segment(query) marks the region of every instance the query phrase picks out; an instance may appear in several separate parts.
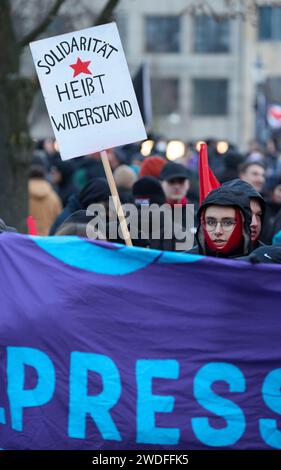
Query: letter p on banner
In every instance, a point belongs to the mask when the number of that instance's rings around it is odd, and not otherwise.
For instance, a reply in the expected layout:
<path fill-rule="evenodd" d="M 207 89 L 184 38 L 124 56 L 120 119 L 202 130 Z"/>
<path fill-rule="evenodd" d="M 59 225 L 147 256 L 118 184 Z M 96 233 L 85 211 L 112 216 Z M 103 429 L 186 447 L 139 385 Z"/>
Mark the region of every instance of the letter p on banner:
<path fill-rule="evenodd" d="M 18 431 L 23 431 L 23 411 L 25 408 L 36 407 L 43 405 L 50 401 L 54 393 L 55 387 L 55 367 L 47 354 L 37 349 L 25 347 L 7 347 L 7 368 L 8 394 L 10 405 L 11 418 L 12 428 Z M 26 366 L 30 366 L 36 370 L 37 378 L 37 382 L 35 386 L 27 389 L 25 388 L 26 376 Z"/>

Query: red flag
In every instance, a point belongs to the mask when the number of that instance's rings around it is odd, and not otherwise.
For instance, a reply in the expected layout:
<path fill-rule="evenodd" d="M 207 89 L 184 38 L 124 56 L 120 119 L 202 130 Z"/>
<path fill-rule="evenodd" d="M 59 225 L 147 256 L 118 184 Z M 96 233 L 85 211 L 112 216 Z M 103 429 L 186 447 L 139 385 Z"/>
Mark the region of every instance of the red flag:
<path fill-rule="evenodd" d="M 34 218 L 30 215 L 29 217 L 28 215 L 26 222 L 27 220 L 28 234 L 31 235 L 38 235 L 37 227 L 36 226 L 36 222 Z"/>
<path fill-rule="evenodd" d="M 200 206 L 211 190 L 219 188 L 220 184 L 210 168 L 208 162 L 207 146 L 205 142 L 200 145 L 199 160 L 199 184 L 200 202 Z"/>

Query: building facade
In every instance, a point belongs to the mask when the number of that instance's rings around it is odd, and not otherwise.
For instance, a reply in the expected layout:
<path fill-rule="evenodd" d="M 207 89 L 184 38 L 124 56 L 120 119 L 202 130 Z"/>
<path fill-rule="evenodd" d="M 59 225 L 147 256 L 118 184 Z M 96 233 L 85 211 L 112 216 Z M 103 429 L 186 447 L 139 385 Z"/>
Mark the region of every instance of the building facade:
<path fill-rule="evenodd" d="M 185 141 L 191 141 L 211 137 L 228 140 L 243 150 L 256 133 L 256 105 L 257 89 L 265 91 L 268 99 L 274 102 L 281 102 L 281 7 L 272 7 L 261 1 L 257 13 L 245 21 L 240 17 L 233 19 L 217 19 L 206 11 L 191 14 L 190 9 L 196 2 L 192 0 L 145 0 L 139 1 L 121 0 L 118 10 L 117 19 L 132 74 L 143 61 L 149 64 L 152 86 L 153 110 L 153 131 L 169 138 L 179 138 Z M 211 4 L 213 11 L 223 15 L 226 11 L 223 0 L 212 0 Z"/>

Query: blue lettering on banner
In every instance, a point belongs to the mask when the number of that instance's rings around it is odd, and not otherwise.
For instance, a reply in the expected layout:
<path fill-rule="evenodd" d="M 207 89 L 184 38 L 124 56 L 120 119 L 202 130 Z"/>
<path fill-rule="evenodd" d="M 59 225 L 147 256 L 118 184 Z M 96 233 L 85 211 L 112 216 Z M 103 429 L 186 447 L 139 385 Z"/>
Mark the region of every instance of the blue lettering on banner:
<path fill-rule="evenodd" d="M 160 428 L 155 426 L 155 413 L 168 413 L 173 411 L 175 398 L 171 396 L 157 396 L 152 394 L 152 381 L 154 377 L 165 379 L 177 379 L 179 375 L 179 363 L 175 360 L 138 360 L 136 366 L 136 376 L 138 393 L 137 394 L 137 443 L 170 445 L 177 444 L 179 440 L 180 430 L 175 428 Z"/>
<path fill-rule="evenodd" d="M 73 351 L 70 356 L 68 438 L 86 439 L 86 421 L 88 415 L 93 420 L 103 440 L 123 442 L 126 447 L 127 435 L 121 436 L 118 426 L 122 424 L 113 418 L 114 407 L 118 406 L 122 391 L 120 372 L 112 358 L 101 354 Z M 200 368 L 194 378 L 194 396 L 186 395 L 187 400 L 195 399 L 201 407 L 208 411 L 211 415 L 191 418 L 191 426 L 196 439 L 206 446 L 217 448 L 235 445 L 243 436 L 246 429 L 246 421 L 244 413 L 241 408 L 231 400 L 216 394 L 212 388 L 216 382 L 221 381 L 227 385 L 229 392 L 241 394 L 246 391 L 246 380 L 241 370 L 233 364 L 222 362 L 210 362 Z M 9 415 L 11 420 L 10 426 L 13 430 L 23 432 L 26 425 L 30 429 L 34 424 L 35 408 L 43 406 L 55 399 L 54 393 L 60 382 L 56 382 L 56 371 L 53 363 L 46 353 L 35 348 L 7 346 L 7 379 L 2 382 L 7 385 L 8 411 L 4 406 L 0 407 L 0 426 L 7 425 Z M 136 427 L 136 443 L 141 444 L 172 446 L 180 443 L 180 428 L 169 426 L 169 414 L 174 412 L 176 418 L 178 412 L 175 408 L 178 393 L 164 395 L 153 393 L 153 386 L 157 380 L 174 381 L 180 378 L 180 363 L 174 359 L 138 359 L 136 363 L 136 421 L 130 417 L 130 427 Z M 266 406 L 280 417 L 281 413 L 281 368 L 269 372 L 263 382 L 261 393 Z M 257 418 L 256 422 L 262 441 L 270 448 L 281 449 L 281 432 L 278 428 L 278 421 L 267 414 L 267 417 Z M 90 395 L 88 391 L 89 376 L 92 371 L 101 377 L 102 389 L 100 393 Z M 33 367 L 37 375 L 37 383 L 31 388 L 24 388 L 28 378 L 28 367 Z M 156 415 L 162 413 L 162 420 L 167 413 L 167 426 L 156 426 Z M 224 427 L 217 428 L 211 425 L 210 417 L 225 423 Z M 29 420 L 23 420 L 28 408 L 34 409 Z M 65 391 L 62 400 L 68 398 Z M 131 372 L 125 369 L 123 374 Z M 123 394 L 127 393 L 123 388 Z M 4 441 L 1 445 L 6 446 Z"/>
<path fill-rule="evenodd" d="M 55 389 L 55 369 L 53 364 L 47 354 L 37 349 L 25 347 L 7 347 L 7 377 L 8 385 L 7 389 L 10 405 L 11 420 L 12 428 L 18 431 L 23 431 L 23 412 L 24 408 L 41 406 L 51 400 Z M 25 376 L 25 365 L 33 367 L 36 371 L 38 376 L 37 384 L 35 388 L 28 390 L 24 390 Z"/>
<path fill-rule="evenodd" d="M 264 381 L 262 388 L 262 392 L 263 398 L 267 406 L 273 411 L 279 415 L 281 415 L 281 368 L 272 371 L 268 374 Z M 274 448 L 281 449 L 281 431 L 277 427 L 277 423 L 275 419 L 260 419 L 260 433 L 264 441 L 270 446 Z"/>
<path fill-rule="evenodd" d="M 86 417 L 89 413 L 95 422 L 103 438 L 103 439 L 120 441 L 121 437 L 117 428 L 110 414 L 110 410 L 118 401 L 121 394 L 121 382 L 119 372 L 115 364 L 109 357 L 98 354 L 78 352 L 72 352 L 71 357 L 70 380 L 70 393 L 68 433 L 70 437 L 83 439 L 86 435 Z M 87 394 L 88 382 L 88 371 L 92 371 L 101 375 L 103 382 L 103 392 L 96 396 L 90 396 Z"/>
<path fill-rule="evenodd" d="M 244 376 L 239 368 L 233 365 L 225 363 L 209 363 L 201 368 L 196 375 L 194 381 L 194 394 L 196 399 L 200 405 L 209 411 L 223 418 L 227 423 L 226 427 L 220 429 L 216 429 L 210 426 L 208 417 L 192 418 L 192 428 L 197 438 L 203 443 L 208 446 L 217 447 L 234 445 L 240 439 L 244 432 L 246 426 L 245 417 L 240 407 L 231 401 L 221 397 L 214 393 L 211 388 L 212 384 L 217 381 L 224 381 L 228 383 L 230 392 L 244 392 L 246 388 Z"/>

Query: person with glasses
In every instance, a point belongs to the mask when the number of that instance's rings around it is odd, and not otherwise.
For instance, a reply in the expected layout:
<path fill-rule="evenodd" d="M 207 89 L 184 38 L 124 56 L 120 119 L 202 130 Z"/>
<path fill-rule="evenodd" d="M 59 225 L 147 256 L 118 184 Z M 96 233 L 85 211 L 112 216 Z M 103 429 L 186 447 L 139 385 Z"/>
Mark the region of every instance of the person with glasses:
<path fill-rule="evenodd" d="M 245 205 L 245 196 L 236 191 L 232 191 L 231 188 L 226 188 L 220 187 L 210 192 L 203 202 L 198 212 L 198 225 L 196 234 L 196 238 L 198 245 L 192 249 L 189 253 L 197 253 L 210 256 L 229 258 L 234 258 L 247 255 L 252 251 L 251 238 L 251 213 L 250 204 Z"/>

